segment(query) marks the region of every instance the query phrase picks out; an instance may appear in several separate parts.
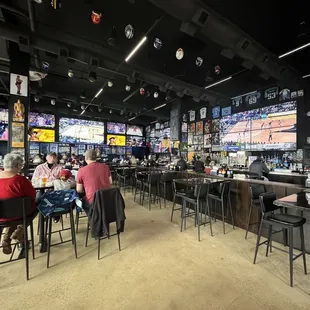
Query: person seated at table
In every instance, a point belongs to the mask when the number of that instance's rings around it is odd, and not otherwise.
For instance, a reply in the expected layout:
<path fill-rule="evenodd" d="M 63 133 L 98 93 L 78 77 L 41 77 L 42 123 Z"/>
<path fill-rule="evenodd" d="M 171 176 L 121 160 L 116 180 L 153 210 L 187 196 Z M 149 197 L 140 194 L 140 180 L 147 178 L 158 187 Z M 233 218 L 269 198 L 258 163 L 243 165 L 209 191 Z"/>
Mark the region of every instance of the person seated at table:
<path fill-rule="evenodd" d="M 97 155 L 94 149 L 90 149 L 85 152 L 85 159 L 87 166 L 80 168 L 77 175 L 76 182 L 76 191 L 80 194 L 85 192 L 85 196 L 83 199 L 83 209 L 87 215 L 90 207 L 94 197 L 95 191 L 103 189 L 110 188 L 112 183 L 112 178 L 110 170 L 108 166 L 102 163 L 96 162 Z"/>
<path fill-rule="evenodd" d="M 53 181 L 54 190 L 69 190 L 75 187 L 76 185 L 75 181 L 73 180 L 71 171 L 66 169 L 64 169 L 60 171 L 59 175 L 59 179 Z"/>
<path fill-rule="evenodd" d="M 41 156 L 38 154 L 34 156 L 33 160 L 33 164 L 41 164 L 42 162 Z"/>
<path fill-rule="evenodd" d="M 137 164 L 137 160 L 135 156 L 133 155 L 132 155 L 129 161 L 131 165 L 136 165 Z"/>
<path fill-rule="evenodd" d="M 59 172 L 64 168 L 59 164 L 57 164 L 57 155 L 54 153 L 49 153 L 46 157 L 46 162 L 37 166 L 34 172 L 32 179 L 34 182 L 39 179 L 43 177 L 47 177 L 47 182 L 51 182 L 59 178 Z"/>
<path fill-rule="evenodd" d="M 67 155 L 65 154 L 63 154 L 59 161 L 60 165 L 61 163 L 62 165 L 67 163 L 68 159 Z"/>
<path fill-rule="evenodd" d="M 30 197 L 33 201 L 33 211 L 35 212 L 36 208 L 35 203 L 36 192 L 31 183 L 26 177 L 19 175 L 20 172 L 23 166 L 23 160 L 20 154 L 14 153 L 8 153 L 4 158 L 3 163 L 4 171 L 0 172 L 0 199 L 6 199 L 24 197 Z M 3 254 L 11 254 L 12 250 L 11 243 L 12 239 L 16 240 L 22 243 L 23 241 L 23 227 L 22 225 L 6 227 L 3 232 L 5 234 L 2 238 Z M 7 222 L 14 219 L 10 218 L 0 218 L 0 222 Z"/>
<path fill-rule="evenodd" d="M 181 156 L 179 160 L 177 162 L 176 166 L 176 170 L 185 171 L 187 170 L 187 165 L 186 161 L 185 161 L 183 156 Z"/>
<path fill-rule="evenodd" d="M 78 159 L 76 155 L 73 153 L 72 152 L 71 156 L 68 161 L 73 165 L 78 165 L 80 164 Z"/>
<path fill-rule="evenodd" d="M 197 156 L 195 161 L 194 164 L 194 171 L 199 173 L 200 172 L 204 172 L 204 168 L 205 170 L 204 164 L 201 160 L 199 156 Z"/>

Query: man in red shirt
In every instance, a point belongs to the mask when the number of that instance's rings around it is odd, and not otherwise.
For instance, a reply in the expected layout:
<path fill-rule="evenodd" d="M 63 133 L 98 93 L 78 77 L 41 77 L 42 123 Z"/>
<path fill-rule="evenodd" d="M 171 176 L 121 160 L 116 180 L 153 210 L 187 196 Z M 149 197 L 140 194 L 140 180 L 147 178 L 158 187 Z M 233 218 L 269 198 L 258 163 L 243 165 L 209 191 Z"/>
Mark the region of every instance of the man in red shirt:
<path fill-rule="evenodd" d="M 112 183 L 112 179 L 110 170 L 106 164 L 96 162 L 97 155 L 95 150 L 91 149 L 86 151 L 84 155 L 87 166 L 80 168 L 78 172 L 76 180 L 77 184 L 76 189 L 79 194 L 85 192 L 85 196 L 83 199 L 83 208 L 87 215 L 94 197 L 95 191 L 103 189 L 110 188 Z"/>

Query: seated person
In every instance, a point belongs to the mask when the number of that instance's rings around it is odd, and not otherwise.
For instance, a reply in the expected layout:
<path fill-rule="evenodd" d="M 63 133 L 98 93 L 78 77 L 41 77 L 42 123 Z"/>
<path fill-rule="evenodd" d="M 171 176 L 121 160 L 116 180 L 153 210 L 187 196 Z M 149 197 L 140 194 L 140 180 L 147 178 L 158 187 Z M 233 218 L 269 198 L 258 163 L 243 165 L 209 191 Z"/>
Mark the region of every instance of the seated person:
<path fill-rule="evenodd" d="M 177 162 L 176 167 L 177 169 L 175 170 L 186 171 L 187 169 L 187 165 L 186 161 L 185 161 L 183 156 L 181 156 L 181 157 Z"/>
<path fill-rule="evenodd" d="M 14 153 L 10 153 L 5 156 L 3 161 L 4 171 L 0 172 L 0 199 L 6 199 L 22 197 L 28 197 L 32 198 L 33 202 L 33 207 L 34 213 L 36 209 L 35 200 L 36 193 L 31 183 L 28 179 L 23 176 L 19 175 L 20 172 L 23 166 L 23 160 L 20 154 Z M 17 226 L 11 226 L 3 230 L 4 235 L 2 239 L 3 253 L 6 254 L 12 254 L 11 240 L 14 239 L 22 243 L 23 241 L 23 228 L 22 224 Z M 0 218 L 0 222 L 6 222 L 13 219 L 4 218 Z"/>
<path fill-rule="evenodd" d="M 204 172 L 205 166 L 204 168 L 204 163 L 199 159 L 201 158 L 197 156 L 197 160 L 195 160 L 194 165 L 194 171 L 199 173 L 200 172 Z"/>
<path fill-rule="evenodd" d="M 94 149 L 90 149 L 85 152 L 85 159 L 87 166 L 80 168 L 77 175 L 76 182 L 77 182 L 76 187 L 77 192 L 81 194 L 81 193 L 85 192 L 85 196 L 83 199 L 83 209 L 87 215 L 90 207 L 94 197 L 95 191 L 103 189 L 110 188 L 112 183 L 112 179 L 110 170 L 108 166 L 102 163 L 97 163 L 96 161 L 97 155 Z"/>
<path fill-rule="evenodd" d="M 130 164 L 135 165 L 137 164 L 137 161 L 134 155 L 132 155 L 130 159 Z"/>
<path fill-rule="evenodd" d="M 41 164 L 42 162 L 42 160 L 39 154 L 38 154 L 34 156 L 33 160 L 33 164 Z"/>
<path fill-rule="evenodd" d="M 51 182 L 59 178 L 59 173 L 63 168 L 61 165 L 57 164 L 57 157 L 55 153 L 49 153 L 46 157 L 46 162 L 37 166 L 34 172 L 32 179 L 33 182 L 43 177 L 47 177 L 47 182 Z"/>
<path fill-rule="evenodd" d="M 59 176 L 59 180 L 54 180 L 53 182 L 54 190 L 69 190 L 73 188 L 75 188 L 75 181 L 73 180 L 71 171 L 66 169 L 64 169 L 60 171 Z"/>

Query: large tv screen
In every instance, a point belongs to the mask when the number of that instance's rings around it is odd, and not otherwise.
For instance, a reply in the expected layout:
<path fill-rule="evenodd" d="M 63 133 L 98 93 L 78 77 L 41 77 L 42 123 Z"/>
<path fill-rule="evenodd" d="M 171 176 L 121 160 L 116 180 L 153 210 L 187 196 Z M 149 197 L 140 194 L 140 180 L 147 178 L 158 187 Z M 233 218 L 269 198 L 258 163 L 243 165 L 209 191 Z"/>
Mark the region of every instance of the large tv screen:
<path fill-rule="evenodd" d="M 107 125 L 107 133 L 112 134 L 126 134 L 126 124 L 110 122 L 108 122 Z"/>
<path fill-rule="evenodd" d="M 108 133 L 107 138 L 107 144 L 113 146 L 125 146 L 126 144 L 126 136 L 116 135 L 109 135 Z"/>
<path fill-rule="evenodd" d="M 8 109 L 0 108 L 0 122 L 3 123 L 8 123 Z"/>
<path fill-rule="evenodd" d="M 102 122 L 86 120 L 65 118 L 60 118 L 59 123 L 59 141 L 65 143 L 83 143 L 104 144 L 104 123 Z"/>
<path fill-rule="evenodd" d="M 230 150 L 237 149 L 258 151 L 269 150 L 291 150 L 296 149 L 296 125 L 297 105 L 295 101 L 285 103 L 238 113 L 222 118 L 220 122 L 220 140 L 224 150 Z"/>
<path fill-rule="evenodd" d="M 8 141 L 8 109 L 6 109 L 0 108 L 0 140 L 3 141 Z"/>
<path fill-rule="evenodd" d="M 145 138 L 137 136 L 127 136 L 127 138 L 126 145 L 129 146 L 143 146 L 144 141 L 145 143 Z"/>
<path fill-rule="evenodd" d="M 127 135 L 138 136 L 142 137 L 143 135 L 143 127 L 138 126 L 134 125 L 127 125 Z"/>
<path fill-rule="evenodd" d="M 55 142 L 55 130 L 50 129 L 34 128 L 31 130 L 30 141 L 37 142 Z"/>
<path fill-rule="evenodd" d="M 30 112 L 29 111 L 28 118 L 28 125 L 32 127 L 36 127 L 53 128 L 55 127 L 55 115 L 42 113 Z"/>

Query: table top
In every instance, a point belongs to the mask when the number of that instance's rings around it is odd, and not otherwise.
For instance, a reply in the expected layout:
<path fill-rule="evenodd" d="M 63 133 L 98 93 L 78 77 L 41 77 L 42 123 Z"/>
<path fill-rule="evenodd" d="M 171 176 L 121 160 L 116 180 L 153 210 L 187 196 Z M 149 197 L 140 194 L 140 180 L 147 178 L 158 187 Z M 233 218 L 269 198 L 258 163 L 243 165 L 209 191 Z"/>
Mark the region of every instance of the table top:
<path fill-rule="evenodd" d="M 41 190 L 54 189 L 54 188 L 53 184 L 52 186 L 34 186 L 34 189 L 37 190 Z"/>
<path fill-rule="evenodd" d="M 274 204 L 278 206 L 297 210 L 310 212 L 310 193 L 304 192 L 300 192 L 300 193 L 287 196 L 282 198 L 275 201 L 274 200 Z"/>
<path fill-rule="evenodd" d="M 198 185 L 204 183 L 212 184 L 217 183 L 221 183 L 227 180 L 228 179 L 222 179 L 204 178 L 193 178 L 189 179 L 174 179 L 175 182 L 180 184 L 187 185 Z"/>

